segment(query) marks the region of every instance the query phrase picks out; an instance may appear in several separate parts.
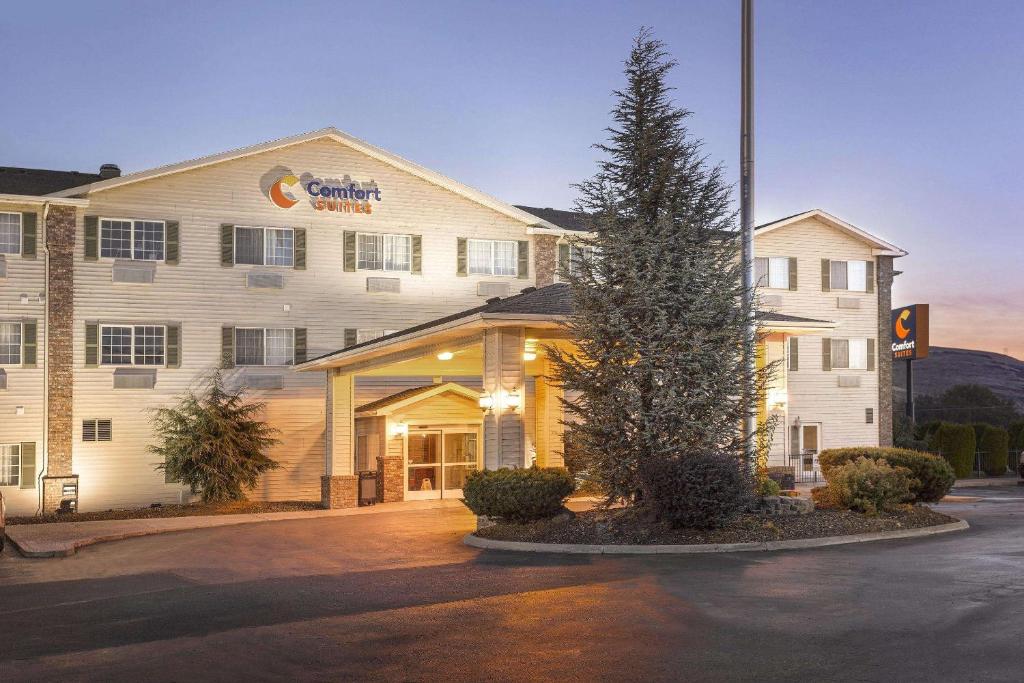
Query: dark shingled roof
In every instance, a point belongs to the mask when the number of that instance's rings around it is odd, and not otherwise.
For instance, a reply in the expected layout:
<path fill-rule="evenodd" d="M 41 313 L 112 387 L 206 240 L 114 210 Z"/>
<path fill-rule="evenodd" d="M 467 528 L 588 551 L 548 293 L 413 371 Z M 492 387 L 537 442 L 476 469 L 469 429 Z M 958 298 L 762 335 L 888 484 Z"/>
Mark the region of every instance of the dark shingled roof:
<path fill-rule="evenodd" d="M 69 171 L 18 168 L 14 167 L 0 167 L 0 194 L 9 194 L 39 196 L 99 181 L 102 177 L 98 174 Z"/>
<path fill-rule="evenodd" d="M 411 388 L 359 406 L 355 410 L 356 413 L 374 411 L 392 404 L 415 396 L 429 391 L 443 385 L 433 384 Z M 451 384 L 449 381 L 443 384 Z"/>
<path fill-rule="evenodd" d="M 503 313 L 533 315 L 567 316 L 572 314 L 573 309 L 569 284 L 557 283 L 541 288 L 527 287 L 519 294 L 502 299 L 495 297 L 483 305 L 407 328 L 385 336 L 328 353 L 307 362 L 311 362 L 326 358 L 342 351 L 357 349 L 404 336 L 414 332 L 426 330 L 478 314 L 496 314 Z M 766 322 L 787 322 L 821 324 L 829 322 L 767 311 L 758 311 L 757 319 Z"/>
<path fill-rule="evenodd" d="M 520 205 L 516 205 L 516 207 L 539 218 L 567 230 L 580 231 L 588 231 L 591 229 L 590 218 L 587 214 L 578 212 L 548 208 L 543 208 Z"/>

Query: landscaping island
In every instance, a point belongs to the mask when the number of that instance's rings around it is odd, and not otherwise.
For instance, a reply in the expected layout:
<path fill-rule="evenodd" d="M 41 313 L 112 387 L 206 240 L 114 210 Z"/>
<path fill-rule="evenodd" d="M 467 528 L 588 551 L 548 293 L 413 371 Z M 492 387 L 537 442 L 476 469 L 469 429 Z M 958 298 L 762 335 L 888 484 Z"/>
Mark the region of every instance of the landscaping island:
<path fill-rule="evenodd" d="M 767 517 L 751 513 L 738 515 L 726 525 L 715 529 L 674 528 L 668 524 L 646 519 L 635 508 L 597 509 L 524 524 L 500 523 L 480 529 L 474 534 L 480 538 L 503 541 L 560 544 L 607 545 L 677 545 L 751 543 L 843 536 L 921 528 L 955 523 L 959 520 L 934 511 L 924 505 L 913 505 L 872 516 L 848 510 L 816 510 L 808 514 Z"/>

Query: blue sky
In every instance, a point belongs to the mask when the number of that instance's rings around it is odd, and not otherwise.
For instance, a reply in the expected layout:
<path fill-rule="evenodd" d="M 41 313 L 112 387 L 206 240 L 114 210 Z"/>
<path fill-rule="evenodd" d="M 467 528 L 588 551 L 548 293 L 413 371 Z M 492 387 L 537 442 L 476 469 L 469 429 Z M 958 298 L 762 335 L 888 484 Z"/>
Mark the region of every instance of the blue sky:
<path fill-rule="evenodd" d="M 601 138 L 630 40 L 640 25 L 650 25 L 680 63 L 672 79 L 678 102 L 694 112 L 689 128 L 705 140 L 707 153 L 737 178 L 739 1 L 331 3 L 288 2 L 159 2 L 17 3 L 5 9 L 0 34 L 5 50 L 0 69 L 6 92 L 17 96 L 0 110 L 0 165 L 90 170 L 115 161 L 128 172 L 332 125 L 512 202 L 567 208 L 575 197 L 571 185 L 592 173 L 595 154 L 590 145 Z M 912 251 L 901 261 L 894 303 L 931 302 L 933 343 L 1024 354 L 1024 262 L 1021 112 L 1024 108 L 1024 4 L 1017 2 L 757 0 L 757 219 L 763 221 L 818 206 Z"/>

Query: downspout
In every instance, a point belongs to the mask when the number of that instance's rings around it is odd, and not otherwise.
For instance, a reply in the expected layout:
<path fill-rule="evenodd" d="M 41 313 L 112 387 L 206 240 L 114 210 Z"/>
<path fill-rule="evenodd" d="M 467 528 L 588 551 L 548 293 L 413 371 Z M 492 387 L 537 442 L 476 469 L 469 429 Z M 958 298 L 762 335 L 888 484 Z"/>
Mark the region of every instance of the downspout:
<path fill-rule="evenodd" d="M 48 367 L 49 355 L 48 351 L 49 343 L 49 294 L 50 272 L 50 255 L 47 232 L 48 226 L 47 218 L 51 202 L 47 201 L 43 203 L 42 218 L 42 233 L 44 264 L 44 284 L 43 349 L 43 432 L 42 463 L 37 480 L 37 494 L 38 498 L 37 515 L 41 515 L 43 506 L 43 485 L 42 480 L 48 469 L 48 436 L 49 404 Z"/>

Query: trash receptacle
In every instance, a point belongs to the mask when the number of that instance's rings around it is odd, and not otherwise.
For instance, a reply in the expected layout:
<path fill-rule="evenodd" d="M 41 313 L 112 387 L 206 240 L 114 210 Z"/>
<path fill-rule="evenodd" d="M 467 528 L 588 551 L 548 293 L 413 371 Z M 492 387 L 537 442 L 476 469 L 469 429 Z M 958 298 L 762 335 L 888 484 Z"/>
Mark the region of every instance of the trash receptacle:
<path fill-rule="evenodd" d="M 358 474 L 358 506 L 374 505 L 377 501 L 377 472 L 370 470 L 368 471 L 360 471 Z"/>

